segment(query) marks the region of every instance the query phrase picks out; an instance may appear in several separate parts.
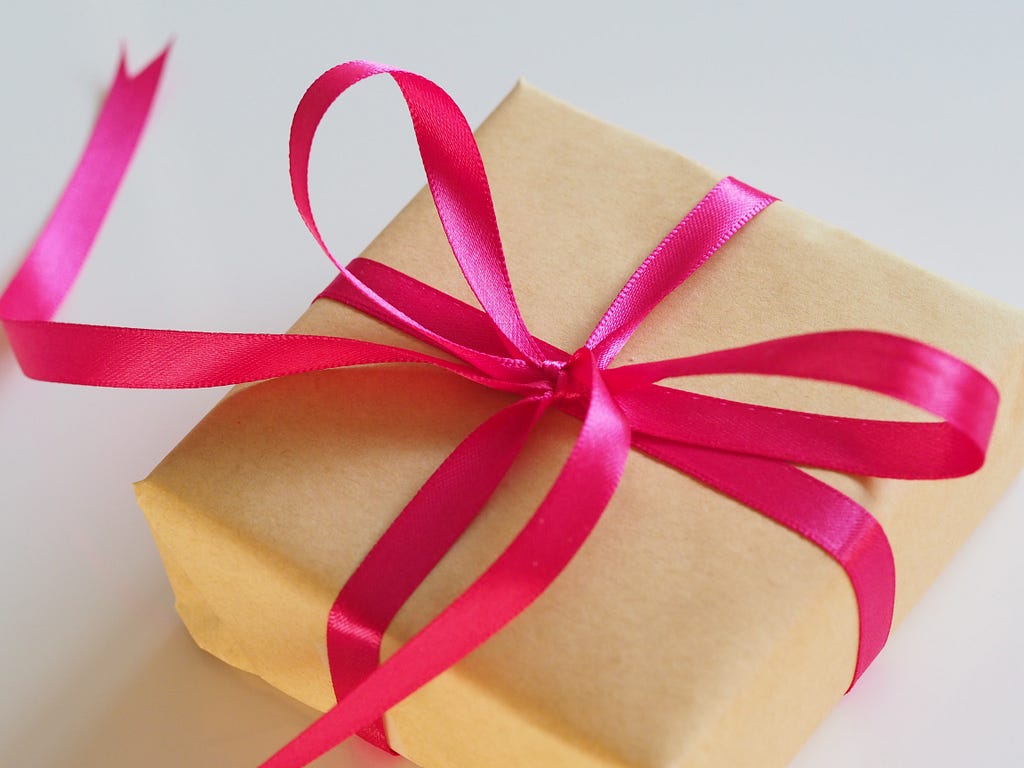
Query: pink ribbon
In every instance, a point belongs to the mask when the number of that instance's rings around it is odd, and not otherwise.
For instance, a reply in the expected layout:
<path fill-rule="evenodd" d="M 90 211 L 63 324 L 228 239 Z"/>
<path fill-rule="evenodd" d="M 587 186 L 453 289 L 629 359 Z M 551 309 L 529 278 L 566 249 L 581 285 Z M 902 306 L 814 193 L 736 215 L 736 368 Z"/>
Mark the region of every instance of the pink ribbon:
<path fill-rule="evenodd" d="M 911 339 L 865 330 L 822 331 L 687 357 L 611 368 L 614 358 L 649 312 L 774 199 L 730 177 L 718 183 L 640 265 L 581 348 L 570 354 L 534 337 L 525 326 L 509 280 L 484 168 L 466 118 L 443 89 L 418 75 L 362 61 L 333 67 L 311 86 L 296 109 L 290 143 L 292 187 L 299 213 L 340 274 L 321 296 L 349 304 L 449 354 L 461 362 L 365 341 L 312 335 L 209 333 L 56 323 L 50 320 L 74 281 L 116 192 L 146 122 L 165 57 L 165 53 L 134 78 L 126 74 L 123 60 L 87 147 L 53 215 L 0 300 L 0 316 L 24 373 L 37 379 L 103 386 L 162 388 L 218 386 L 344 366 L 400 362 L 433 364 L 485 386 L 520 395 L 518 401 L 493 415 L 460 443 L 406 506 L 342 588 L 329 615 L 327 645 L 337 704 L 267 762 L 266 768 L 303 766 L 356 732 L 387 749 L 382 713 L 459 660 L 521 613 L 561 573 L 596 524 L 616 488 L 631 446 L 695 478 L 797 532 L 832 556 L 849 576 L 859 607 L 859 641 L 854 683 L 883 646 L 890 630 L 895 582 L 891 549 L 878 523 L 860 505 L 795 466 L 808 465 L 879 477 L 938 478 L 969 474 L 982 466 L 997 408 L 998 392 L 984 375 L 951 355 Z M 317 126 L 332 102 L 353 83 L 376 74 L 390 74 L 401 90 L 411 114 L 431 192 L 453 252 L 483 312 L 387 267 L 361 258 L 344 268 L 330 253 L 315 224 L 306 187 L 309 152 Z M 534 424 L 553 406 L 583 420 L 573 450 L 541 505 L 511 544 L 470 587 L 383 664 L 379 659 L 380 639 L 394 615 L 481 510 L 518 455 Z M 834 417 L 740 403 L 657 385 L 665 378 L 727 373 L 798 377 L 855 386 L 908 402 L 940 418 L 935 422 L 896 422 Z"/>

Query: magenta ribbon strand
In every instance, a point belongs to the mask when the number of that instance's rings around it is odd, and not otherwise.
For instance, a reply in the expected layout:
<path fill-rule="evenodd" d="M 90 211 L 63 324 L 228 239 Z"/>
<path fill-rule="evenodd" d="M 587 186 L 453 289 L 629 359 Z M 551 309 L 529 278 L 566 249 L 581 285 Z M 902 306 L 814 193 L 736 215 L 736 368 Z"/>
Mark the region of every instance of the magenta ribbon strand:
<path fill-rule="evenodd" d="M 859 642 L 851 687 L 881 649 L 891 628 L 895 581 L 892 551 L 878 522 L 859 504 L 795 466 L 808 465 L 867 475 L 909 479 L 953 477 L 972 473 L 982 465 L 996 414 L 998 391 L 983 374 L 954 356 L 915 340 L 865 329 L 817 332 L 676 359 L 609 367 L 650 311 L 775 199 L 730 177 L 720 181 L 639 266 L 579 349 L 570 354 L 530 334 L 509 280 L 485 170 L 467 120 L 446 92 L 419 75 L 363 61 L 338 65 L 314 81 L 296 109 L 290 140 L 291 183 L 299 214 L 340 274 L 321 295 L 371 315 L 461 361 L 354 339 L 311 335 L 195 332 L 60 323 L 51 320 L 83 264 L 141 136 L 161 74 L 166 51 L 136 76 L 127 75 L 123 59 L 85 151 L 53 214 L 0 300 L 0 316 L 20 365 L 29 377 L 59 382 L 135 388 L 173 388 L 218 386 L 345 366 L 411 362 L 435 365 L 487 387 L 521 396 L 485 421 L 458 445 L 401 512 L 340 590 L 327 621 L 328 662 L 338 703 L 264 764 L 264 768 L 302 767 L 355 733 L 388 750 L 383 713 L 487 640 L 529 606 L 573 559 L 614 494 L 631 446 L 794 530 L 834 558 L 850 578 L 859 610 Z M 358 258 L 345 268 L 332 256 L 315 223 L 307 189 L 309 154 L 318 124 L 335 99 L 353 83 L 383 73 L 395 80 L 409 108 L 430 190 L 453 253 L 482 311 L 384 265 Z M 380 643 L 392 618 L 484 507 L 516 459 L 533 427 L 552 406 L 582 420 L 574 447 L 543 501 L 520 533 L 475 582 L 385 662 L 380 661 Z M 933 422 L 882 421 L 819 415 L 742 403 L 661 386 L 666 378 L 733 373 L 794 377 L 854 386 L 905 401 L 939 418 Z"/>

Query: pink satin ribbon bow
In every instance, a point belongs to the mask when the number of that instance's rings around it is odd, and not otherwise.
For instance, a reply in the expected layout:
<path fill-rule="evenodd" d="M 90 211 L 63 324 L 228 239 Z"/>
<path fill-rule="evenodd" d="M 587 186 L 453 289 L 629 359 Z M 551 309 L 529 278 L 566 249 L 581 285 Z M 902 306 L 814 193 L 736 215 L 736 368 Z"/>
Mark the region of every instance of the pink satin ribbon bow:
<path fill-rule="evenodd" d="M 361 340 L 308 335 L 207 333 L 57 323 L 51 320 L 80 270 L 142 133 L 166 54 L 135 76 L 126 75 L 123 60 L 82 158 L 50 219 L 0 301 L 0 316 L 24 373 L 38 379 L 103 386 L 162 388 L 218 386 L 344 366 L 399 362 L 429 363 L 486 386 L 521 396 L 466 436 L 417 493 L 343 586 L 328 617 L 327 646 L 337 704 L 267 762 L 266 768 L 303 766 L 356 732 L 386 750 L 383 713 L 499 631 L 548 587 L 587 539 L 618 484 L 630 446 L 678 469 L 795 531 L 830 554 L 848 573 L 860 613 L 855 682 L 886 642 L 891 623 L 895 580 L 891 548 L 877 521 L 856 502 L 796 467 L 804 464 L 864 475 L 911 479 L 952 477 L 971 473 L 982 466 L 999 399 L 994 385 L 976 369 L 940 350 L 906 338 L 861 329 L 818 332 L 677 359 L 609 367 L 646 315 L 774 199 L 730 177 L 719 182 L 638 267 L 582 347 L 570 354 L 532 336 L 522 319 L 507 273 L 486 175 L 474 138 L 460 110 L 441 88 L 418 75 L 366 62 L 352 62 L 330 69 L 311 86 L 296 109 L 290 143 L 292 189 L 306 226 L 340 273 L 322 296 L 351 305 L 447 353 L 461 362 Z M 452 250 L 483 312 L 374 261 L 357 259 L 345 268 L 331 255 L 314 222 L 306 184 L 310 148 L 318 123 L 334 100 L 353 83 L 377 74 L 389 74 L 399 87 L 411 114 L 431 193 Z M 391 619 L 481 510 L 516 458 L 533 426 L 553 406 L 583 420 L 573 450 L 540 506 L 511 544 L 469 588 L 383 664 L 378 658 L 381 639 Z M 726 373 L 797 377 L 855 386 L 906 401 L 940 418 L 935 422 L 896 422 L 834 417 L 739 403 L 657 385 L 665 378 Z"/>

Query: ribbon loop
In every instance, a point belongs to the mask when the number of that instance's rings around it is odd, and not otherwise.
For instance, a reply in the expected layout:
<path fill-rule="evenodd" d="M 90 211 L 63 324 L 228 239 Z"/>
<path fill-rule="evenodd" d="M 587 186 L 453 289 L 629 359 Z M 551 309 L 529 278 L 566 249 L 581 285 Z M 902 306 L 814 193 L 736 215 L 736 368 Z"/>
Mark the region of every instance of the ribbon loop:
<path fill-rule="evenodd" d="M 470 287 L 515 357 L 538 363 L 542 357 L 523 321 L 509 280 L 486 173 L 466 118 L 448 94 L 433 82 L 409 72 L 366 61 L 353 61 L 329 69 L 309 87 L 296 109 L 290 136 L 290 170 L 293 194 L 299 213 L 322 250 L 365 298 L 385 312 L 403 317 L 398 311 L 349 273 L 333 256 L 318 229 L 310 205 L 308 186 L 309 155 L 316 129 L 331 103 L 354 83 L 379 74 L 389 74 L 399 86 L 411 116 L 429 186 L 445 232 L 453 252 Z"/>

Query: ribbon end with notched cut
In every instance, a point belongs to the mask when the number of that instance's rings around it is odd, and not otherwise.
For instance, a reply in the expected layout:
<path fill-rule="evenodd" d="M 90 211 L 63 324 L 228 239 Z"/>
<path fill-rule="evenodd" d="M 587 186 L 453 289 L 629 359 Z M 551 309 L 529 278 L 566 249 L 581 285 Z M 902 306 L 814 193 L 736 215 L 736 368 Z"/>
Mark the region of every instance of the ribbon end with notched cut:
<path fill-rule="evenodd" d="M 160 54 L 135 75 L 128 74 L 126 53 L 123 45 L 116 76 L 103 104 L 88 142 L 56 206 L 8 287 L 0 296 L 0 316 L 11 334 L 11 321 L 46 321 L 52 318 L 74 283 L 107 215 L 145 127 L 170 49 L 170 42 Z"/>
<path fill-rule="evenodd" d="M 130 73 L 128 58 L 128 45 L 123 40 L 120 47 L 120 54 L 117 77 L 126 81 L 136 81 L 147 78 L 154 78 L 159 80 L 165 63 L 174 45 L 176 39 L 172 36 L 161 51 L 140 70 L 134 74 Z"/>

